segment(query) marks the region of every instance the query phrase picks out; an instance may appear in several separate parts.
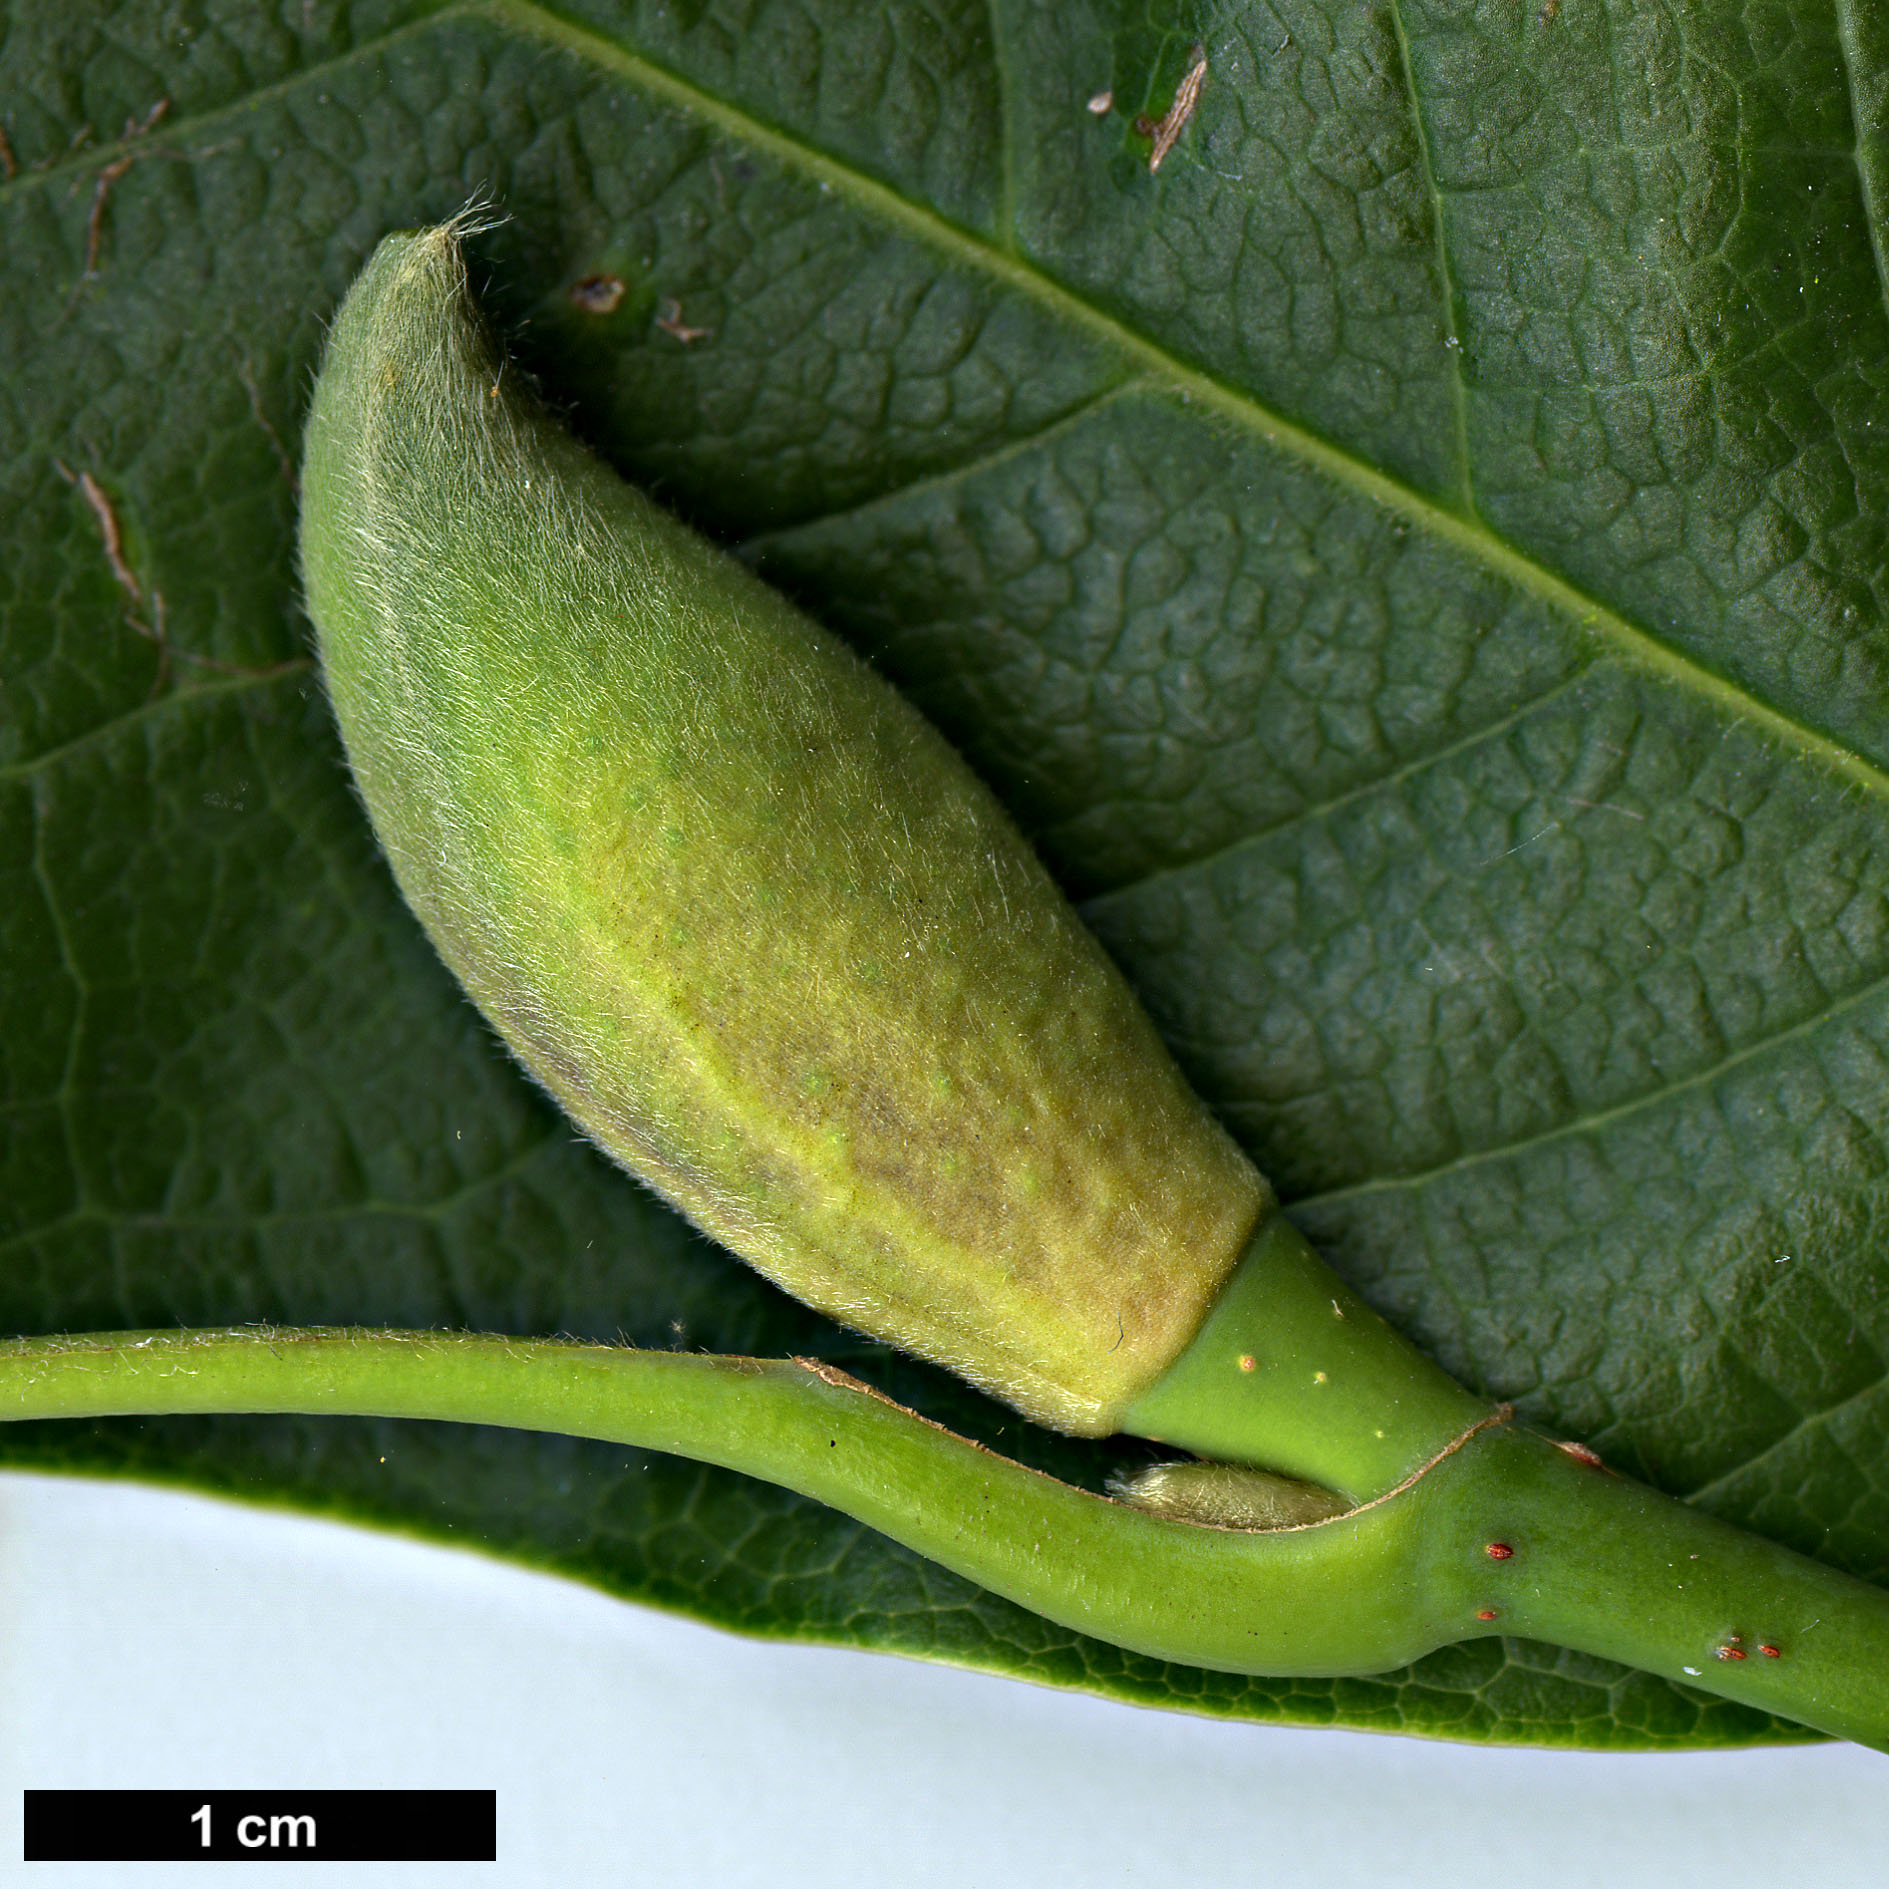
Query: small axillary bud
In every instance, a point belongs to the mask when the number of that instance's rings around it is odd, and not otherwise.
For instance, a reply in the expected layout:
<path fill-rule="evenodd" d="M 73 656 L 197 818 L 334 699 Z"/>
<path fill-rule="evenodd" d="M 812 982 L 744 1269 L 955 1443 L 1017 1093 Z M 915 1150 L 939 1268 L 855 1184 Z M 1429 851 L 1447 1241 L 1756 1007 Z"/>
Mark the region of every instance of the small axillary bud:
<path fill-rule="evenodd" d="M 1313 1484 L 1248 1467 L 1199 1461 L 1158 1464 L 1112 1480 L 1108 1488 L 1117 1499 L 1164 1519 L 1238 1530 L 1274 1530 L 1322 1523 L 1349 1512 L 1352 1506 L 1336 1493 Z"/>

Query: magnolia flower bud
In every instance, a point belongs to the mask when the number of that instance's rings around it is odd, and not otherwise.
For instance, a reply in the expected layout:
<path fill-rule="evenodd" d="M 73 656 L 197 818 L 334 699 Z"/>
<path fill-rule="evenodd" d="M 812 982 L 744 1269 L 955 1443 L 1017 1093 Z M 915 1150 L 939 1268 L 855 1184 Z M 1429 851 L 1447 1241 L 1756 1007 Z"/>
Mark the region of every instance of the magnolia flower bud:
<path fill-rule="evenodd" d="M 551 421 L 504 367 L 472 304 L 455 227 L 387 237 L 338 312 L 314 395 L 303 472 L 302 565 L 325 673 L 357 782 L 402 890 L 445 959 L 519 1059 L 603 1148 L 787 1290 L 834 1316 L 946 1365 L 1045 1423 L 1099 1435 L 1187 1344 L 1270 1200 L 1268 1189 L 1181 1079 L 1145 1014 L 995 800 L 923 718 L 838 641 L 622 481 Z"/>

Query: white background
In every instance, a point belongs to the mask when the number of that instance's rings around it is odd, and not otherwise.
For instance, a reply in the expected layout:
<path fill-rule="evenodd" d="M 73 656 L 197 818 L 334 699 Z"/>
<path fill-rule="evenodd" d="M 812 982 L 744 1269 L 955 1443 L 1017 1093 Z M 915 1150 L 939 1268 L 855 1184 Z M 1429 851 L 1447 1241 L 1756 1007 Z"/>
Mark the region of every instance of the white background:
<path fill-rule="evenodd" d="M 476 1556 L 303 1518 L 121 1484 L 0 1475 L 0 1878 L 70 1886 L 203 1884 L 246 1864 L 21 1865 L 21 1787 L 497 1787 L 501 1859 L 497 1865 L 299 1865 L 294 1880 L 336 1885 L 817 1885 L 822 1889 L 1080 1889 L 1117 1884 L 1399 1889 L 1744 1889 L 1748 1885 L 1883 1889 L 1889 1884 L 1889 1760 L 1850 1746 L 1650 1757 L 1517 1752 L 1196 1720 L 884 1657 L 745 1641 Z"/>

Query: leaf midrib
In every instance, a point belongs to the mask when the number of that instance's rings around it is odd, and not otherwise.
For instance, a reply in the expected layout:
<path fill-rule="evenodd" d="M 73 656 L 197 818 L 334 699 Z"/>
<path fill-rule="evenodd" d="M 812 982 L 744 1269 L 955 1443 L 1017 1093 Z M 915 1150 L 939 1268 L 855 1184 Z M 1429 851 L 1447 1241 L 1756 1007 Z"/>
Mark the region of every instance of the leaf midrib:
<path fill-rule="evenodd" d="M 912 202 L 879 181 L 722 101 L 693 83 L 530 0 L 471 0 L 461 12 L 532 32 L 629 79 L 646 90 L 810 177 L 970 269 L 1015 290 L 1166 382 L 1183 404 L 1199 403 L 1356 494 L 1456 548 L 1646 668 L 1713 702 L 1734 719 L 1756 720 L 1776 738 L 1811 755 L 1877 797 L 1889 798 L 1889 771 L 1823 731 L 1783 711 L 1524 555 L 1481 522 L 1451 512 L 1412 488 L 1141 336 L 1116 317 L 970 230 Z"/>

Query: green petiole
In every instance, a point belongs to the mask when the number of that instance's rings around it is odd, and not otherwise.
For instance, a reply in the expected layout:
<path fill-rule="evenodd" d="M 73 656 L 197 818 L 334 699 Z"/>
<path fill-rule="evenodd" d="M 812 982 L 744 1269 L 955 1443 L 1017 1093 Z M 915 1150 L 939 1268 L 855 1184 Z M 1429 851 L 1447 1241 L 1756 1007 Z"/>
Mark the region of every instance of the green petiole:
<path fill-rule="evenodd" d="M 1394 1668 L 1444 1644 L 1494 1633 L 1517 1633 L 1626 1662 L 1879 1749 L 1889 1749 L 1889 1595 L 1604 1471 L 1486 1411 L 1390 1490 L 1337 1518 L 1298 1528 L 1245 1532 L 1165 1519 L 1058 1482 L 956 1436 L 820 1364 L 630 1350 L 544 1341 L 421 1333 L 249 1328 L 26 1339 L 0 1344 L 0 1415 L 8 1419 L 259 1412 L 411 1417 L 550 1431 L 677 1453 L 754 1475 L 820 1499 L 1046 1618 L 1150 1656 L 1219 1669 L 1283 1675 L 1365 1674 Z"/>

